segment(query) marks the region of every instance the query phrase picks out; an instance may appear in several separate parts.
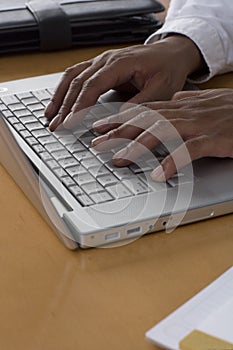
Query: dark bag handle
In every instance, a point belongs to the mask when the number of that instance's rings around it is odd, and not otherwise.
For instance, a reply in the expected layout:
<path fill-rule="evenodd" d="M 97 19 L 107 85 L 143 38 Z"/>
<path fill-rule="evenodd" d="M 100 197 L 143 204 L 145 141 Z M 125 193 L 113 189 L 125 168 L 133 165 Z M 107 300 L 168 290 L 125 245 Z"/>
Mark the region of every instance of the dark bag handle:
<path fill-rule="evenodd" d="M 59 4 L 59 3 L 52 0 L 40 1 L 42 0 L 29 0 L 25 5 L 34 16 L 38 24 L 40 39 L 40 47 L 42 51 L 51 50 L 61 49 L 65 49 L 71 47 L 72 43 L 72 35 L 70 23 L 68 17 Z"/>

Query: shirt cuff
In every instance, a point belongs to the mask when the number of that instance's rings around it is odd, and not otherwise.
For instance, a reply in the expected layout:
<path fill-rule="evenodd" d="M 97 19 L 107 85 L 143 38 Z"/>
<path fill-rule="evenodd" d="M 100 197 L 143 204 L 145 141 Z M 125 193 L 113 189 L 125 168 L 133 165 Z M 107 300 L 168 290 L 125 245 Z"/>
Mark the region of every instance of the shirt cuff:
<path fill-rule="evenodd" d="M 165 24 L 157 31 L 153 34 L 146 40 L 145 44 L 150 44 L 156 41 L 160 40 L 168 34 L 174 33 L 183 35 L 191 39 L 196 45 L 199 49 L 204 59 L 209 70 L 206 74 L 198 76 L 192 79 L 189 79 L 190 82 L 199 83 L 205 82 L 211 78 L 219 72 L 225 64 L 224 50 L 223 49 L 220 38 L 216 29 L 205 21 L 199 18 L 177 18 L 174 20 L 166 20 Z"/>

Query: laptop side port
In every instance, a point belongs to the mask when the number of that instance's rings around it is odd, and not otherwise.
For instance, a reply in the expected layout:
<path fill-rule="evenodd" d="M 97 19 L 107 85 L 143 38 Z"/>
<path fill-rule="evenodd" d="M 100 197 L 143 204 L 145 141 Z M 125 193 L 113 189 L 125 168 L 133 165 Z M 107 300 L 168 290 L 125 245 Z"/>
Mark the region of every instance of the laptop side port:
<path fill-rule="evenodd" d="M 127 234 L 128 236 L 131 235 L 137 234 L 141 233 L 141 226 L 136 226 L 138 227 L 134 227 L 127 230 Z"/>
<path fill-rule="evenodd" d="M 120 233 L 118 232 L 111 232 L 113 233 L 109 233 L 105 234 L 105 241 L 110 241 L 118 239 L 120 237 Z"/>

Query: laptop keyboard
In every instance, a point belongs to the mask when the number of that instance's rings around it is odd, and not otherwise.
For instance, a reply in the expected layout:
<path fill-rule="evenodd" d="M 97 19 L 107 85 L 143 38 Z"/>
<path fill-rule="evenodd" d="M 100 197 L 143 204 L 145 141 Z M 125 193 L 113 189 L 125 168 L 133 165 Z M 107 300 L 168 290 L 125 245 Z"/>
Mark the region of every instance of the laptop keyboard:
<path fill-rule="evenodd" d="M 25 92 L 14 95 L 3 96 L 0 100 L 0 107 L 1 113 L 18 134 L 22 137 L 38 156 L 38 163 L 43 161 L 77 200 L 84 206 L 88 206 L 127 197 L 164 190 L 168 187 L 173 187 L 177 185 L 177 175 L 165 183 L 155 183 L 150 178 L 150 173 L 166 153 L 162 148 L 156 158 L 149 156 L 145 156 L 134 164 L 127 167 L 119 168 L 115 167 L 111 161 L 114 151 L 112 150 L 102 153 L 97 151 L 91 147 L 91 140 L 97 136 L 91 128 L 93 122 L 114 112 L 111 105 L 105 104 L 97 104 L 89 113 L 77 130 L 72 132 L 68 131 L 60 131 L 50 132 L 48 128 L 48 121 L 44 116 L 44 110 L 54 92 L 54 89 L 45 89 L 29 92 Z"/>

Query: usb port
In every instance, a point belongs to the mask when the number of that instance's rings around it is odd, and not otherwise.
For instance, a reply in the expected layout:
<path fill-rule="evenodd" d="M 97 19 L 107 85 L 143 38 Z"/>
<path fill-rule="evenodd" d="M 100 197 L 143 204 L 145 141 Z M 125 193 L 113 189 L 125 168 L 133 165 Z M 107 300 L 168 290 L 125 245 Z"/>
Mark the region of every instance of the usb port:
<path fill-rule="evenodd" d="M 120 237 L 120 233 L 118 232 L 115 232 L 111 233 L 105 234 L 105 240 L 108 241 L 114 240 Z"/>
<path fill-rule="evenodd" d="M 141 233 L 141 226 L 137 226 L 139 227 L 130 228 L 132 229 L 127 230 L 127 235 L 133 235 L 131 234 Z"/>

